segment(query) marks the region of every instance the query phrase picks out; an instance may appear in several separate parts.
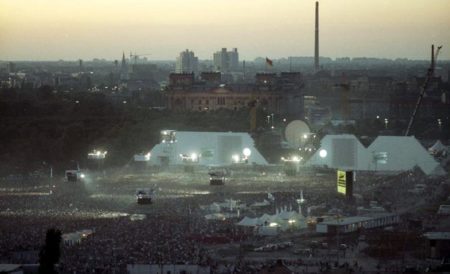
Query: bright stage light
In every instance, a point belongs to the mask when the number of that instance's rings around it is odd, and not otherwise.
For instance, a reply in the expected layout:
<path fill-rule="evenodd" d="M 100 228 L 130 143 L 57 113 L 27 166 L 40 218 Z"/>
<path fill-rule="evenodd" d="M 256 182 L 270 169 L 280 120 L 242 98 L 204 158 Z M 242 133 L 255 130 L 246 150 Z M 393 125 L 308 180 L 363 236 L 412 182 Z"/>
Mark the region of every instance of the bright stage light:
<path fill-rule="evenodd" d="M 322 158 L 325 158 L 327 155 L 327 151 L 325 149 L 321 149 L 319 152 L 319 156 Z"/>
<path fill-rule="evenodd" d="M 85 174 L 81 173 L 80 176 L 81 179 L 85 178 Z"/>
<path fill-rule="evenodd" d="M 251 154 L 251 150 L 248 148 L 244 148 L 243 150 L 243 154 L 245 157 L 249 157 Z"/>
<path fill-rule="evenodd" d="M 233 162 L 237 163 L 241 160 L 240 159 L 239 155 L 236 154 L 232 156 L 232 158 Z"/>
<path fill-rule="evenodd" d="M 192 153 L 191 156 L 191 160 L 195 162 L 196 161 L 198 160 L 198 155 L 196 153 Z"/>

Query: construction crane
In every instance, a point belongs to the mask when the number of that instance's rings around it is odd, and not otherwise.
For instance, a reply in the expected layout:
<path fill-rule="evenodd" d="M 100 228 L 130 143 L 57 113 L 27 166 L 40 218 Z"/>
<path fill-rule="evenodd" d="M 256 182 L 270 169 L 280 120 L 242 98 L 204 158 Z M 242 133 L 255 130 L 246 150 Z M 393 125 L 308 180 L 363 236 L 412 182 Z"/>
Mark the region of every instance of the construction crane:
<path fill-rule="evenodd" d="M 435 68 L 435 64 L 437 60 L 438 55 L 442 47 L 443 46 L 438 46 L 438 47 L 435 53 L 434 50 L 434 45 L 432 45 L 431 56 L 431 63 L 429 68 L 428 69 L 426 77 L 421 89 L 420 93 L 413 112 L 407 127 L 405 134 L 405 137 L 409 135 L 415 119 L 416 115 L 421 104 L 422 100 L 430 82 L 434 75 Z"/>
<path fill-rule="evenodd" d="M 134 58 L 134 62 L 135 66 L 137 63 L 137 59 L 138 61 L 139 57 L 152 55 L 148 53 L 144 54 L 139 54 L 130 52 L 130 61 L 133 57 Z"/>

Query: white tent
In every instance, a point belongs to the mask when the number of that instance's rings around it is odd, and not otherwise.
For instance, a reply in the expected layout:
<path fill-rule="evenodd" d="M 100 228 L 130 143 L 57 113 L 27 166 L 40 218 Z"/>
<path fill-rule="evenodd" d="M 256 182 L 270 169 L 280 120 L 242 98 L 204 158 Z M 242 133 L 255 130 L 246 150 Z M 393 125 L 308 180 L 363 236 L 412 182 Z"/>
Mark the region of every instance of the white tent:
<path fill-rule="evenodd" d="M 445 172 L 439 164 L 413 136 L 379 136 L 374 141 L 368 148 L 368 149 L 373 155 L 386 154 L 386 161 L 379 163 L 374 158 L 370 166 L 372 170 L 383 172 L 400 172 L 410 170 L 417 166 L 427 175 L 445 175 Z"/>
<path fill-rule="evenodd" d="M 277 227 L 282 230 L 286 230 L 290 228 L 302 228 L 306 227 L 306 219 L 302 215 L 295 211 L 280 210 L 277 214 L 271 215 L 265 214 L 258 218 L 253 218 L 245 217 L 236 225 L 243 226 L 260 226 Z"/>
<path fill-rule="evenodd" d="M 263 207 L 270 206 L 270 202 L 264 199 L 262 202 L 256 202 L 250 205 L 250 207 Z"/>
<path fill-rule="evenodd" d="M 270 221 L 271 215 L 267 214 L 263 214 L 259 219 L 262 223 L 263 224 Z"/>
<path fill-rule="evenodd" d="M 205 219 L 210 220 L 225 220 L 226 218 L 226 216 L 224 214 L 220 213 L 216 213 L 212 214 L 209 214 L 205 215 Z"/>
<path fill-rule="evenodd" d="M 389 173 L 398 173 L 414 169 L 417 165 L 426 175 L 445 175 L 445 172 L 439 164 L 413 136 L 380 136 L 376 138 L 368 148 L 365 148 L 354 135 L 326 135 L 321 141 L 321 146 L 305 164 L 309 166 L 326 167 L 336 169 L 362 171 L 371 171 Z"/>
<path fill-rule="evenodd" d="M 167 142 L 162 142 L 153 147 L 150 153 L 151 157 L 150 162 L 156 165 L 172 165 L 183 164 L 183 158 L 179 155 L 186 155 L 188 156 L 195 155 L 195 163 L 200 165 L 213 166 L 231 165 L 237 161 L 241 163 L 264 165 L 269 164 L 254 146 L 254 142 L 248 133 L 218 132 L 198 132 L 176 131 L 175 136 L 175 141 Z"/>
<path fill-rule="evenodd" d="M 245 216 L 247 217 L 245 217 L 238 223 L 237 224 L 237 225 L 242 226 L 250 226 L 252 227 L 257 225 L 258 223 L 258 218 L 252 218 Z"/>
<path fill-rule="evenodd" d="M 322 138 L 320 147 L 307 162 L 306 164 L 312 166 L 326 167 L 335 169 L 352 170 L 364 170 L 368 168 L 369 164 L 369 154 L 367 150 L 354 135 L 345 134 L 341 135 L 327 135 Z"/>
<path fill-rule="evenodd" d="M 221 206 L 217 203 L 216 202 L 212 203 L 209 207 L 209 210 L 213 212 L 216 212 L 217 213 L 221 211 Z"/>
<path fill-rule="evenodd" d="M 428 151 L 432 154 L 438 154 L 443 152 L 447 152 L 447 147 L 443 145 L 441 141 L 439 140 L 437 140 L 434 145 L 429 148 Z"/>

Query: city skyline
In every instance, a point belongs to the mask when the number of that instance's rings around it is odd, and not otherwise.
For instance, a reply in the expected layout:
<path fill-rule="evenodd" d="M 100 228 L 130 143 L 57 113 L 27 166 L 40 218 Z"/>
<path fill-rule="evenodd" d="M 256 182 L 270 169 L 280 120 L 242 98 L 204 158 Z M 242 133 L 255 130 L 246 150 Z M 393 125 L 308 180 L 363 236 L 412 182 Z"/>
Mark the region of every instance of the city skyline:
<path fill-rule="evenodd" d="M 240 60 L 251 60 L 257 57 L 269 56 L 274 59 L 292 56 L 314 56 L 314 0 L 303 1 L 285 0 L 277 2 L 262 0 L 232 1 L 218 0 L 213 2 L 205 0 L 184 1 L 174 0 L 169 2 L 133 0 L 127 1 L 81 0 L 76 3 L 68 1 L 38 0 L 31 5 L 25 0 L 12 1 L 0 0 L 0 60 L 68 60 L 102 58 L 114 60 L 120 58 L 122 53 L 152 54 L 145 57 L 151 60 L 175 60 L 179 52 L 187 48 L 193 51 L 202 60 L 213 58 L 213 53 L 223 47 L 239 49 Z M 331 1 L 321 0 L 320 5 L 320 56 L 335 58 L 344 57 L 359 57 L 429 59 L 431 44 L 445 45 L 439 59 L 450 60 L 450 51 L 445 49 L 450 43 L 450 37 L 446 29 L 450 23 L 447 13 L 450 8 L 450 2 L 445 0 L 427 1 L 423 0 L 405 1 L 359 1 L 345 0 Z"/>

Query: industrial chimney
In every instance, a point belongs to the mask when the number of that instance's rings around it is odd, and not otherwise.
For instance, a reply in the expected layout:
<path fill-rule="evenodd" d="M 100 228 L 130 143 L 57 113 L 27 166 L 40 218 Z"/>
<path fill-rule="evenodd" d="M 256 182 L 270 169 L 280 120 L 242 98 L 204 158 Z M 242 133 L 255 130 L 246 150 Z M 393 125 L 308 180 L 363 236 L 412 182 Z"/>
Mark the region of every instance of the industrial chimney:
<path fill-rule="evenodd" d="M 320 2 L 316 1 L 315 12 L 315 49 L 314 62 L 314 66 L 316 73 L 319 69 L 319 3 Z"/>
<path fill-rule="evenodd" d="M 432 44 L 431 49 L 431 65 L 432 71 L 430 72 L 434 74 L 435 62 L 435 55 L 434 44 Z M 434 76 L 433 74 L 432 76 Z"/>

